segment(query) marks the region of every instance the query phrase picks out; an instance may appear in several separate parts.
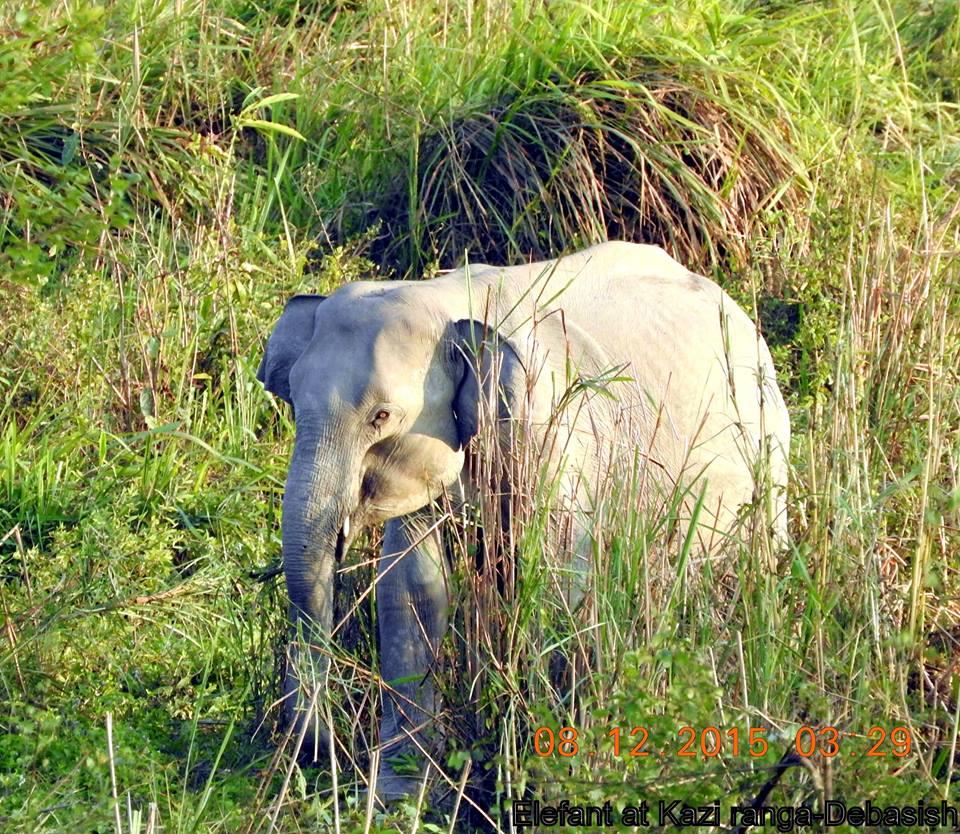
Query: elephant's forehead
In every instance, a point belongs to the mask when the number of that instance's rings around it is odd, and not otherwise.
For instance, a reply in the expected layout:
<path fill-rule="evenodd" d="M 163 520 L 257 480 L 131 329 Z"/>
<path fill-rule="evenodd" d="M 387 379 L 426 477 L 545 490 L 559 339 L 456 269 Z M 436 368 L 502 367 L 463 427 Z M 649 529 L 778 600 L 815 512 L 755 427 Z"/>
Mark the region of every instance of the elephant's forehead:
<path fill-rule="evenodd" d="M 313 396 L 323 396 L 324 390 L 340 402 L 359 405 L 368 400 L 388 401 L 412 405 L 422 399 L 424 386 L 436 349 L 436 339 L 432 340 L 410 311 L 375 303 L 366 303 L 366 299 L 354 299 L 351 305 L 333 305 L 317 316 L 313 339 L 298 363 L 297 376 Z"/>
<path fill-rule="evenodd" d="M 434 351 L 415 329 L 404 334 L 385 329 L 375 337 L 371 357 L 371 388 L 370 395 L 376 398 L 397 403 L 409 408 L 416 408 L 430 392 L 425 389 L 435 387 L 428 384 L 428 378 L 434 376 L 437 369 L 433 357 Z"/>
<path fill-rule="evenodd" d="M 357 295 L 333 296 L 334 304 L 320 306 L 315 329 L 315 339 L 338 349 L 355 351 L 365 356 L 367 362 L 390 364 L 397 361 L 408 363 L 412 360 L 422 361 L 437 341 L 432 334 L 435 328 L 430 326 L 430 318 L 422 307 L 409 303 L 408 294 L 396 292 L 388 295 Z"/>
<path fill-rule="evenodd" d="M 326 332 L 354 338 L 372 343 L 377 335 L 383 333 L 402 333 L 416 327 L 417 316 L 407 292 L 400 292 L 401 286 L 394 291 L 364 292 L 353 289 L 355 285 L 347 285 L 328 298 L 326 302 L 318 307 L 315 322 L 315 333 L 320 334 Z"/>

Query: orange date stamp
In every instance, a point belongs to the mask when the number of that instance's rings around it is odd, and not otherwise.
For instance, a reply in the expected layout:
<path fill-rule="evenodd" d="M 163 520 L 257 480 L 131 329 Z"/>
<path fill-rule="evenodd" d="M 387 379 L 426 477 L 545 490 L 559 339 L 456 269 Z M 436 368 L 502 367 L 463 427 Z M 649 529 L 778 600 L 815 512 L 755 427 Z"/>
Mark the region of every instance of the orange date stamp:
<path fill-rule="evenodd" d="M 761 758 L 767 755 L 773 734 L 767 727 L 756 726 L 743 730 L 737 727 L 722 728 L 711 726 L 698 729 L 691 726 L 681 726 L 673 739 L 654 739 L 649 729 L 640 725 L 628 728 L 613 727 L 605 734 L 599 749 L 584 744 L 581 733 L 573 726 L 565 726 L 558 729 L 542 726 L 535 729 L 533 735 L 533 752 L 540 758 L 610 755 L 615 758 L 675 757 L 688 758 L 746 757 Z M 794 733 L 792 741 L 794 753 L 803 758 L 819 757 L 830 758 L 840 755 L 842 749 L 845 756 L 879 758 L 888 757 L 903 758 L 909 755 L 914 742 L 909 727 L 897 726 L 888 729 L 874 725 L 864 732 L 851 732 L 832 726 L 816 727 L 802 724 Z M 776 736 L 778 747 L 785 737 L 778 730 Z"/>

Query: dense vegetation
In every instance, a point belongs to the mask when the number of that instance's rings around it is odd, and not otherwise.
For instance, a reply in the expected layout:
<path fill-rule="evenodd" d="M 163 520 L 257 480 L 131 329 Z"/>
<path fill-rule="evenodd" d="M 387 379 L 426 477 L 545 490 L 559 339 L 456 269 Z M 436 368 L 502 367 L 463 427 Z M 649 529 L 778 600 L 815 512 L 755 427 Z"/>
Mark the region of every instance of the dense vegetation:
<path fill-rule="evenodd" d="M 0 831 L 139 831 L 464 830 L 504 825 L 510 797 L 626 802 L 664 798 L 729 805 L 753 801 L 803 724 L 849 731 L 838 757 L 817 756 L 781 774 L 767 801 L 796 806 L 832 798 L 889 805 L 958 798 L 960 702 L 960 20 L 954 0 L 684 0 L 667 8 L 640 0 L 448 2 L 264 0 L 23 0 L 0 8 L 0 590 Z M 360 791 L 369 768 L 378 700 L 368 566 L 375 535 L 352 556 L 339 591 L 347 619 L 331 702 L 341 747 L 337 774 L 293 766 L 276 727 L 285 599 L 278 577 L 279 505 L 293 423 L 254 379 L 263 340 L 287 296 L 374 274 L 414 278 L 463 259 L 503 261 L 556 253 L 608 235 L 653 241 L 721 283 L 759 317 L 779 363 L 794 422 L 790 549 L 767 571 L 755 540 L 718 561 L 697 562 L 682 548 L 659 548 L 657 523 L 611 501 L 591 621 L 575 621 L 554 601 L 539 539 L 542 504 L 525 507 L 517 583 L 501 593 L 463 565 L 443 684 L 454 725 L 442 760 L 450 787 L 383 812 Z M 610 728 L 640 726 L 671 742 L 682 725 L 768 729 L 769 754 L 655 758 L 534 756 L 533 728 L 576 725 L 583 746 L 608 750 Z M 906 756 L 865 757 L 868 730 L 904 726 L 913 738 Z"/>

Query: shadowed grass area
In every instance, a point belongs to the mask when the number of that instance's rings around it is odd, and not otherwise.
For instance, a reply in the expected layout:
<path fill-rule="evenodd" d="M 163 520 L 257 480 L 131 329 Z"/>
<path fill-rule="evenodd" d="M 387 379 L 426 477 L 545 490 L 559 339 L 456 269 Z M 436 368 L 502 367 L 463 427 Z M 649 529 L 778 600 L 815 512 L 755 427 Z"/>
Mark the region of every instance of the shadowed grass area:
<path fill-rule="evenodd" d="M 50 5 L 36 0 L 0 9 L 0 728 L 0 829 L 8 832 L 506 830 L 510 801 L 527 796 L 550 802 L 719 801 L 722 810 L 754 800 L 803 725 L 842 729 L 841 750 L 786 769 L 767 802 L 818 808 L 828 798 L 888 805 L 957 800 L 960 502 L 959 113 L 960 21 L 954 2 L 682 2 L 669 9 L 643 2 L 298 3 L 293 0 L 117 0 Z M 574 613 L 562 603 L 550 550 L 549 490 L 530 471 L 512 509 L 504 563 L 473 524 L 448 531 L 457 571 L 454 618 L 438 682 L 446 696 L 445 787 L 384 812 L 360 792 L 376 754 L 376 612 L 369 592 L 377 531 L 348 556 L 341 573 L 329 714 L 337 733 L 337 772 L 298 770 L 276 722 L 286 603 L 278 573 L 280 504 L 293 420 L 254 380 L 263 340 L 287 296 L 372 276 L 430 273 L 464 259 L 502 261 L 556 253 L 608 235 L 648 239 L 714 277 L 763 322 L 794 417 L 789 547 L 770 571 L 758 556 L 771 548 L 747 525 L 743 543 L 718 560 L 701 560 L 665 537 L 668 522 L 637 510 L 626 482 L 603 495 L 591 605 Z M 493 531 L 504 508 L 488 500 L 475 510 Z M 679 756 L 681 726 L 695 728 L 694 757 Z M 763 728 L 768 751 L 753 757 L 750 731 Z"/>

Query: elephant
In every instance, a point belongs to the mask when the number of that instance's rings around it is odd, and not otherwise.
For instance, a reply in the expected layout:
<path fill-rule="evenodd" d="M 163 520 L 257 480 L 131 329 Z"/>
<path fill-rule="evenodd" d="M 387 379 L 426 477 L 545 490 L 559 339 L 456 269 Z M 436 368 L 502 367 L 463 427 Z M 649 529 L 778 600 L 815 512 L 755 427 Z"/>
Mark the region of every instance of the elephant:
<path fill-rule="evenodd" d="M 574 532 L 568 555 L 580 575 L 599 547 L 591 530 L 590 492 L 618 460 L 638 461 L 648 472 L 649 501 L 660 491 L 680 490 L 682 523 L 695 523 L 698 548 L 713 552 L 733 534 L 744 507 L 758 505 L 775 541 L 784 541 L 790 422 L 767 345 L 749 316 L 714 282 L 688 270 L 657 246 L 609 241 L 552 261 L 505 267 L 473 264 L 425 281 L 356 281 L 328 295 L 299 295 L 290 299 L 269 338 L 257 376 L 267 390 L 293 406 L 295 438 L 282 506 L 282 552 L 292 628 L 284 690 L 288 716 L 318 759 L 332 755 L 325 724 L 312 708 L 330 665 L 322 648 L 331 631 L 335 566 L 361 529 L 384 523 L 383 552 L 377 566 L 376 603 L 383 698 L 379 740 L 383 753 L 376 783 L 380 797 L 397 798 L 415 791 L 419 778 L 392 769 L 397 755 L 422 749 L 439 705 L 431 674 L 448 622 L 447 560 L 434 518 L 441 495 L 468 502 L 484 484 L 471 483 L 470 444 L 489 418 L 499 443 L 530 442 L 542 451 L 543 476 L 557 479 L 559 497 L 572 509 Z M 604 392 L 583 381 L 608 379 Z M 582 597 L 585 580 L 571 593 L 574 603 Z"/>

